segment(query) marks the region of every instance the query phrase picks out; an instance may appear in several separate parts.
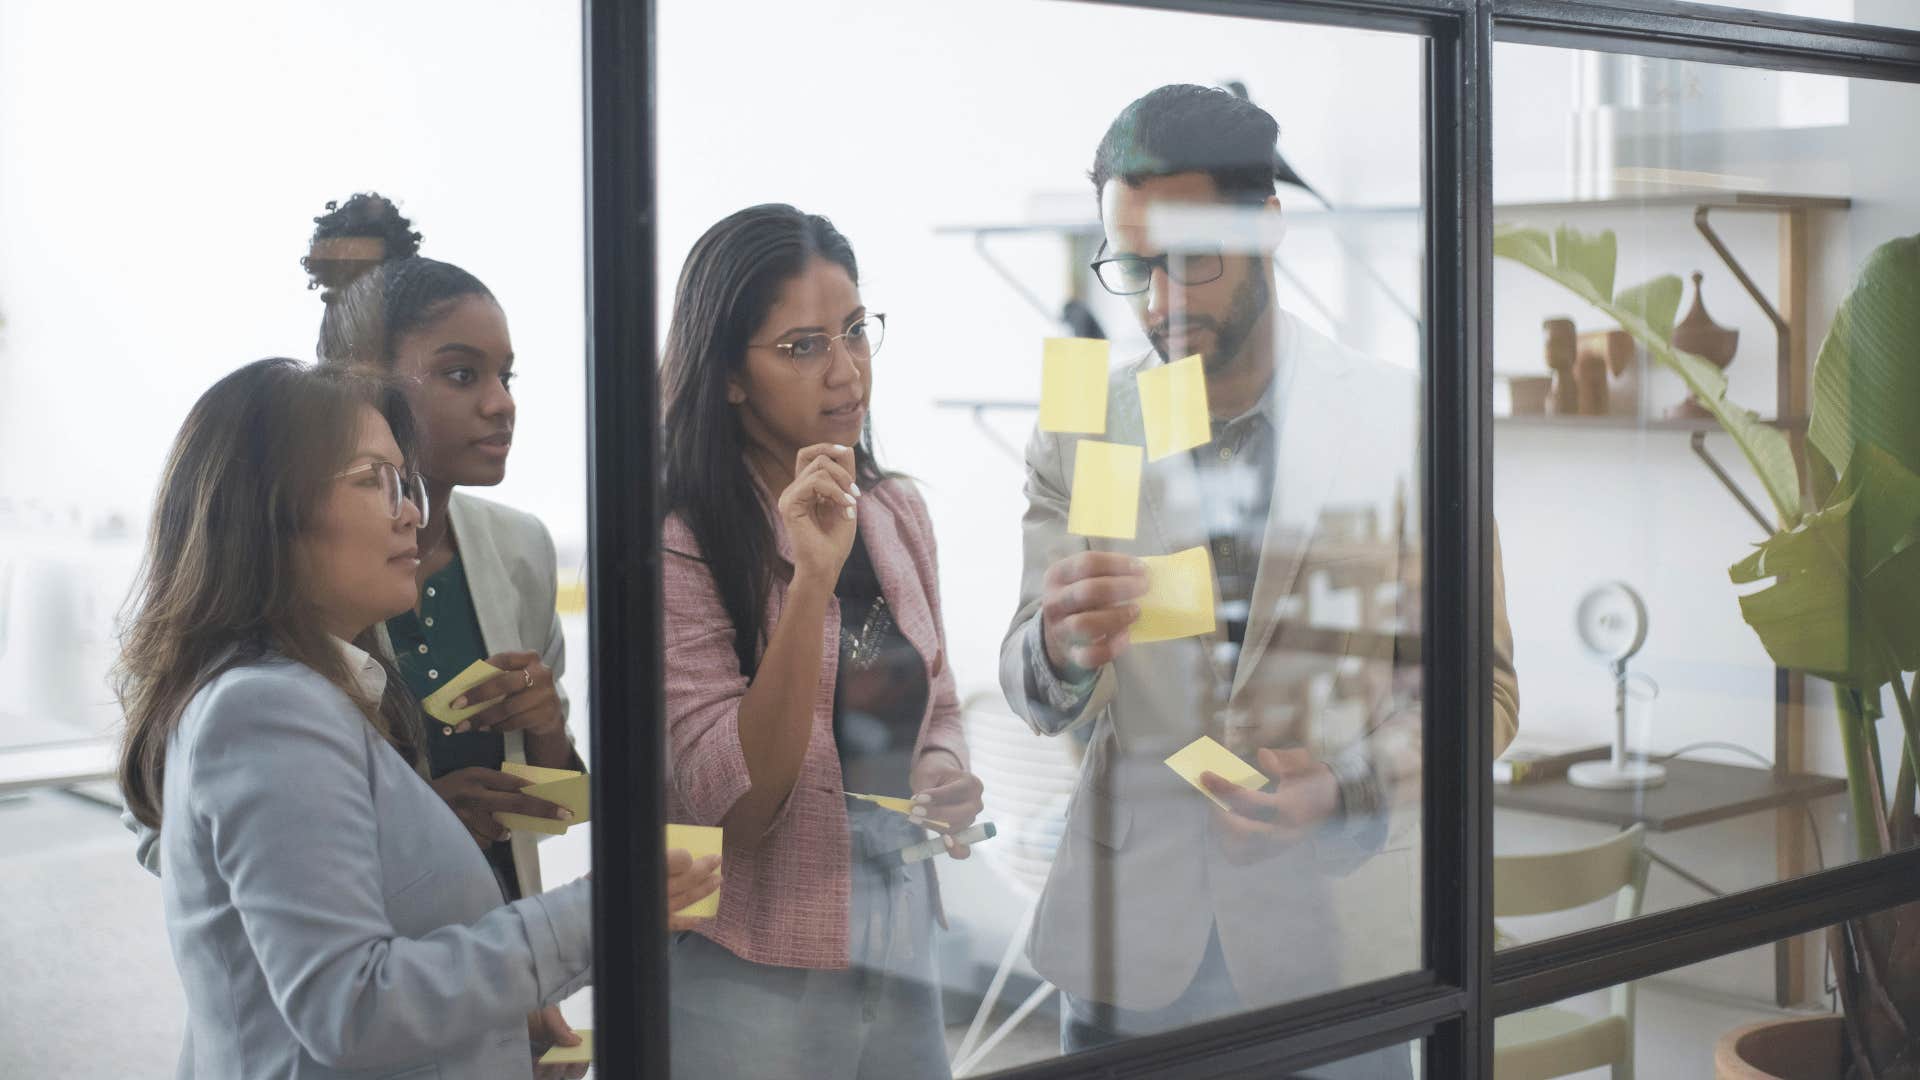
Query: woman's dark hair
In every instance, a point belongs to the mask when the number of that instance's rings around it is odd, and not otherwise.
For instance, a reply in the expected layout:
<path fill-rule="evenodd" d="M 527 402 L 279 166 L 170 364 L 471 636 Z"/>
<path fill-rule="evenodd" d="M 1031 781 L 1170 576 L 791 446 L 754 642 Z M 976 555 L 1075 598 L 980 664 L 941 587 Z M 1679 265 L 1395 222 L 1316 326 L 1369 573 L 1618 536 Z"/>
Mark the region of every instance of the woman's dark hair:
<path fill-rule="evenodd" d="M 1099 145 L 1089 174 L 1097 201 L 1106 182 L 1116 178 L 1133 188 L 1150 178 L 1197 172 L 1208 174 L 1223 197 L 1261 203 L 1276 193 L 1278 124 L 1268 112 L 1227 90 L 1190 84 L 1160 86 L 1127 105 L 1112 122 Z"/>
<path fill-rule="evenodd" d="M 476 295 L 492 298 L 491 292 L 477 277 L 459 267 L 417 255 L 422 236 L 392 202 L 375 192 L 355 194 L 343 203 L 328 202 L 328 212 L 315 218 L 316 227 L 301 265 L 310 274 L 309 288 L 322 288 L 323 314 L 316 350 L 321 363 L 342 366 L 369 365 L 384 371 L 391 367 L 399 339 L 442 318 L 458 299 Z"/>
<path fill-rule="evenodd" d="M 115 675 L 115 689 L 127 720 L 118 776 L 129 810 L 146 826 L 160 827 L 165 758 L 170 737 L 195 694 L 224 670 L 271 655 L 286 657 L 318 672 L 359 704 L 371 724 L 407 755 L 418 745 L 418 717 L 397 673 L 389 670 L 388 691 L 381 701 L 361 700 L 343 655 L 312 613 L 313 588 L 297 543 L 311 530 L 336 474 L 354 457 L 363 407 L 372 406 L 384 417 L 404 455 L 412 457 L 415 429 L 403 393 L 378 378 L 276 358 L 256 361 L 222 378 L 196 402 L 178 433 L 162 473 L 141 572 L 131 598 Z M 378 657 L 370 637 L 359 644 Z"/>
<path fill-rule="evenodd" d="M 784 285 L 818 257 L 841 267 L 857 286 L 860 279 L 852 246 L 827 218 L 783 204 L 762 204 L 736 212 L 711 227 L 694 245 L 680 275 L 663 356 L 665 510 L 679 515 L 695 537 L 735 631 L 735 649 L 742 674 L 753 675 L 765 634 L 765 612 L 773 574 L 791 569 L 779 566 L 770 507 L 764 502 L 747 460 L 748 445 L 736 407 L 727 401 L 728 380 L 743 370 L 749 337 L 763 324 Z M 870 417 L 855 450 L 857 482 L 869 491 L 886 478 L 873 458 Z"/>

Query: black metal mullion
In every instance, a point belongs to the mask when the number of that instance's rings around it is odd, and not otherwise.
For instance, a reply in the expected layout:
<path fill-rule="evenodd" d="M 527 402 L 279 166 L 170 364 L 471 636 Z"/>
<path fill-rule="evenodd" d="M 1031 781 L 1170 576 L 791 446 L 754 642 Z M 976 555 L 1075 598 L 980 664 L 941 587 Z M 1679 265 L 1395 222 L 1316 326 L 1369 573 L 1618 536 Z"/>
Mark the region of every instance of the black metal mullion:
<path fill-rule="evenodd" d="M 655 14 L 651 1 L 583 0 L 586 101 L 588 401 L 590 688 L 594 794 L 595 1029 L 600 1076 L 667 1078 L 667 993 L 664 876 L 661 605 L 655 438 L 658 429 L 655 372 L 653 51 Z"/>
<path fill-rule="evenodd" d="M 1270 1077 L 1343 1059 L 1360 1053 L 1421 1038 L 1459 1016 L 1465 1004 L 1461 992 L 1438 984 L 1428 973 L 1415 972 L 1258 1011 L 1197 1024 L 995 1074 L 1021 1080 L 1120 1080 L 1133 1077 L 1173 1080 L 1206 1077 Z"/>
<path fill-rule="evenodd" d="M 1920 32 L 1789 16 L 1671 0 L 1621 0 L 1600 4 L 1552 0 L 1481 0 L 1494 6 L 1496 40 L 1567 48 L 1588 49 L 1752 67 L 1920 82 Z"/>
<path fill-rule="evenodd" d="M 1844 920 L 1920 899 L 1920 850 L 1908 850 L 1684 907 L 1501 951 L 1495 958 L 1489 1014 L 1498 1016 L 1677 969 L 1831 925 Z"/>
<path fill-rule="evenodd" d="M 1428 965 L 1443 983 L 1461 988 L 1463 1013 L 1429 1040 L 1426 1050 L 1428 1076 L 1489 1076 L 1492 1064 L 1493 1026 L 1482 1005 L 1491 979 L 1491 609 L 1491 376 L 1490 363 L 1491 305 L 1491 199 L 1488 64 L 1492 24 L 1483 4 L 1476 4 L 1467 19 L 1430 39 L 1427 67 L 1427 175 L 1425 189 L 1428 248 L 1425 451 L 1423 640 L 1427 643 L 1423 670 L 1425 902 Z"/>

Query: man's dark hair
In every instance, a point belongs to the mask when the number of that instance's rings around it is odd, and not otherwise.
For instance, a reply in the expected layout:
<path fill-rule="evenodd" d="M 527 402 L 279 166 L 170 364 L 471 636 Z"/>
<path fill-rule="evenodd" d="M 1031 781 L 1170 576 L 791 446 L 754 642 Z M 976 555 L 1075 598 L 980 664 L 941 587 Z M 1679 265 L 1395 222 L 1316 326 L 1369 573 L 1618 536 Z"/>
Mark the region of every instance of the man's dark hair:
<path fill-rule="evenodd" d="M 1275 195 L 1277 123 L 1266 111 L 1226 90 L 1190 84 L 1162 85 L 1126 106 L 1114 120 L 1099 145 L 1090 175 L 1097 201 L 1107 181 L 1116 178 L 1134 188 L 1146 179 L 1195 172 L 1207 173 L 1224 197 L 1258 202 Z"/>

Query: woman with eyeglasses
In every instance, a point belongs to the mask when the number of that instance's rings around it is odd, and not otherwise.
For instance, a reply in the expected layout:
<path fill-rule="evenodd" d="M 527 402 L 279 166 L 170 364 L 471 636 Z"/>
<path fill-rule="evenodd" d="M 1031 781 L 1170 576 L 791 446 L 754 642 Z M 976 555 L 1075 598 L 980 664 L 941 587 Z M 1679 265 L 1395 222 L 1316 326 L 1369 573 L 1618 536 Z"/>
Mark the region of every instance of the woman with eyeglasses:
<path fill-rule="evenodd" d="M 970 772 L 940 614 L 933 526 L 913 485 L 875 463 L 868 414 L 886 317 L 865 308 L 852 247 L 827 219 L 783 205 L 760 205 L 729 215 L 695 243 L 679 279 L 663 360 L 666 521 L 663 531 L 668 732 L 673 769 L 667 799 L 672 820 L 723 827 L 726 884 L 716 920 L 676 937 L 671 950 L 671 1044 L 675 1074 L 774 1078 L 805 1074 L 851 1078 L 949 1076 L 931 933 L 941 914 L 931 861 L 904 863 L 897 852 L 937 832 L 965 830 L 981 809 L 981 783 Z M 911 816 L 848 797 L 847 792 L 911 797 Z M 947 850 L 958 859 L 969 852 L 948 835 Z M 752 1038 L 739 1037 L 741 1019 L 752 1018 Z"/>
<path fill-rule="evenodd" d="M 423 504 L 412 474 L 414 427 L 403 395 L 370 378 L 265 359 L 223 378 L 194 405 L 166 462 L 116 677 L 128 724 L 119 779 L 133 815 L 158 836 L 167 927 L 186 994 L 187 1030 L 179 1076 L 312 1078 L 393 1074 L 504 1078 L 530 1075 L 526 1015 L 572 993 L 590 979 L 591 896 L 585 879 L 505 905 L 487 861 L 409 759 L 419 753 L 418 711 L 374 642 L 376 628 L 415 603 Z"/>

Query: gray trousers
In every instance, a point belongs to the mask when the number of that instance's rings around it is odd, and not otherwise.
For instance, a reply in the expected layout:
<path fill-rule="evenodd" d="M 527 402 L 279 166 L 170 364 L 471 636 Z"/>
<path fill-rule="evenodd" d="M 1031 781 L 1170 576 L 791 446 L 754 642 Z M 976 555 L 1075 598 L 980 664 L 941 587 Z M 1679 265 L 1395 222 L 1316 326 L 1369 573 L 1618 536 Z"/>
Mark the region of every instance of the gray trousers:
<path fill-rule="evenodd" d="M 850 967 L 843 971 L 779 967 L 749 962 L 694 932 L 676 934 L 670 950 L 670 1041 L 673 1076 L 691 1079 L 784 1080 L 804 1076 L 853 1080 L 950 1080 L 940 993 L 934 967 L 931 877 L 925 861 L 907 868 L 884 854 L 925 837 L 902 816 L 862 802 L 849 806 L 852 861 L 849 912 Z"/>
<path fill-rule="evenodd" d="M 1061 1045 L 1063 1054 L 1085 1050 L 1130 1038 L 1178 1028 L 1247 1011 L 1229 977 L 1216 931 L 1210 934 L 1206 952 L 1191 984 L 1173 1003 L 1159 1010 L 1132 1010 L 1085 999 L 1063 991 L 1064 1006 L 1061 1013 Z M 1299 1080 L 1408 1080 L 1412 1075 L 1411 1057 L 1406 1047 L 1390 1047 L 1296 1073 Z"/>

